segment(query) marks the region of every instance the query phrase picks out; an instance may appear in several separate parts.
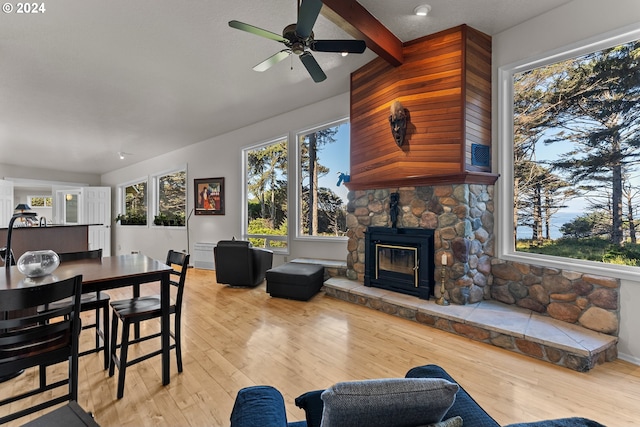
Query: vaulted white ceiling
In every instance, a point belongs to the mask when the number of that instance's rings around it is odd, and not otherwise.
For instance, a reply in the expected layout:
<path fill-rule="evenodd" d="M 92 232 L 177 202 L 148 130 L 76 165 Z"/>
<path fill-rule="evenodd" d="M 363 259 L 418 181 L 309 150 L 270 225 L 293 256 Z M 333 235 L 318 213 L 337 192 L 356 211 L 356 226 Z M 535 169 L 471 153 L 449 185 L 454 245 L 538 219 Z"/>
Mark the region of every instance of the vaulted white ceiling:
<path fill-rule="evenodd" d="M 1 13 L 0 19 L 0 163 L 79 172 L 102 173 L 225 133 L 349 90 L 349 74 L 376 57 L 369 49 L 362 55 L 313 54 L 327 75 L 325 82 L 314 83 L 298 59 L 285 60 L 263 73 L 252 71 L 253 66 L 282 49 L 282 44 L 230 28 L 227 22 L 234 19 L 277 33 L 297 19 L 295 0 L 192 0 L 187 2 L 171 0 L 58 0 L 44 2 L 46 11 L 36 14 Z M 571 0 L 360 0 L 361 4 L 404 42 L 465 23 L 492 36 Z M 351 38 L 321 14 L 314 28 L 316 39 Z M 433 8 L 426 18 L 413 15 L 413 9 L 420 4 L 429 4 Z M 131 154 L 121 161 L 116 154 L 119 150 Z"/>

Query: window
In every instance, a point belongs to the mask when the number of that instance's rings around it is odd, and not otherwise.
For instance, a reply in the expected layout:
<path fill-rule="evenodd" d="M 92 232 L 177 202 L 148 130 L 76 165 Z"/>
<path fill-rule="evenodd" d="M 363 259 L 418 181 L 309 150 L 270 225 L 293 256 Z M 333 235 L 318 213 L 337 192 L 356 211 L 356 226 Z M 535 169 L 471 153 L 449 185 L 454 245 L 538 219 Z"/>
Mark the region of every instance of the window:
<path fill-rule="evenodd" d="M 155 188 L 154 225 L 163 225 L 184 226 L 186 219 L 187 176 L 185 167 L 180 169 L 157 175 L 153 179 Z"/>
<path fill-rule="evenodd" d="M 52 201 L 53 200 L 52 196 L 29 196 L 27 197 L 28 201 L 27 203 L 30 207 L 35 208 L 41 208 L 43 207 L 50 208 L 53 206 Z"/>
<path fill-rule="evenodd" d="M 640 138 L 640 29 L 603 40 L 593 41 L 559 54 L 500 69 L 500 140 L 506 154 L 501 159 L 501 172 L 506 197 L 501 207 L 502 216 L 514 219 L 503 221 L 501 242 L 503 254 L 557 262 L 555 257 L 573 258 L 572 263 L 601 270 L 603 264 L 617 264 L 616 270 L 631 272 L 628 266 L 640 266 L 640 246 L 637 241 L 640 194 L 636 189 L 640 186 L 640 148 L 637 142 Z M 510 189 L 505 182 L 514 183 Z"/>
<path fill-rule="evenodd" d="M 64 209 L 64 224 L 78 224 L 80 216 L 80 207 L 79 203 L 80 197 L 80 192 L 69 192 L 65 194 L 63 209 Z"/>
<path fill-rule="evenodd" d="M 276 252 L 286 253 L 288 244 L 288 138 L 280 138 L 269 142 L 248 148 L 243 151 L 244 174 L 245 180 L 245 210 L 244 233 L 254 246 L 270 248 Z"/>
<path fill-rule="evenodd" d="M 147 179 L 135 181 L 129 184 L 125 184 L 120 187 L 122 197 L 121 198 L 122 213 L 115 219 L 119 220 L 121 225 L 147 225 Z"/>
<path fill-rule="evenodd" d="M 297 134 L 298 146 L 299 171 L 298 178 L 298 219 L 297 236 L 332 238 L 346 236 L 346 206 L 348 189 L 341 185 L 342 178 L 341 174 L 346 174 L 350 166 L 350 142 L 349 138 L 350 134 L 349 124 L 347 119 Z"/>

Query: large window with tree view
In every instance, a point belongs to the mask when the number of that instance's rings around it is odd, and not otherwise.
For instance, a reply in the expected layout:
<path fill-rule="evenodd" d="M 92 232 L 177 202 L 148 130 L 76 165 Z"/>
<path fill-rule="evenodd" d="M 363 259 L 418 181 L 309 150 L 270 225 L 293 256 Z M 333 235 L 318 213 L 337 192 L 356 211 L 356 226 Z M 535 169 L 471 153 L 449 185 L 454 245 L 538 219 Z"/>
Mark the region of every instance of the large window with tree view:
<path fill-rule="evenodd" d="M 122 197 L 121 204 L 124 208 L 124 213 L 118 215 L 117 219 L 121 225 L 147 225 L 147 182 L 145 180 L 128 184 L 122 185 Z"/>
<path fill-rule="evenodd" d="M 341 185 L 340 174 L 348 172 L 350 147 L 349 140 L 349 124 L 346 119 L 320 128 L 298 134 L 299 171 L 298 236 L 333 237 L 344 237 L 347 231 L 346 222 L 346 199 L 347 189 Z"/>
<path fill-rule="evenodd" d="M 253 147 L 244 150 L 246 209 L 246 235 L 253 246 L 270 248 L 276 251 L 285 251 L 288 246 L 288 226 L 287 222 L 288 214 L 288 142 L 286 137 Z"/>
<path fill-rule="evenodd" d="M 155 176 L 153 180 L 155 184 L 156 199 L 155 202 L 154 225 L 165 225 L 184 226 L 186 222 L 186 196 L 187 186 L 186 169 L 182 169 Z"/>
<path fill-rule="evenodd" d="M 634 40 L 588 53 L 513 73 L 513 202 L 515 247 L 517 251 L 634 266 L 640 265 L 639 223 L 640 189 L 640 41 Z"/>

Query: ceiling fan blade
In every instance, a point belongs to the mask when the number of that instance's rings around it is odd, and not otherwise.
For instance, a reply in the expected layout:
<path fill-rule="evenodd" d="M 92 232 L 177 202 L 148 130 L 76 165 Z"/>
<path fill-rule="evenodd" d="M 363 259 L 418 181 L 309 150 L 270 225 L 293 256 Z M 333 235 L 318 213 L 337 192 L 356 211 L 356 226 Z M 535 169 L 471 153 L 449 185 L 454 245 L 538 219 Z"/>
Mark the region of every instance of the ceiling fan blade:
<path fill-rule="evenodd" d="M 315 40 L 310 46 L 313 51 L 326 52 L 336 52 L 340 53 L 344 52 L 353 53 L 363 53 L 366 48 L 366 43 L 362 40 Z"/>
<path fill-rule="evenodd" d="M 286 58 L 292 53 L 288 50 L 283 50 L 268 58 L 262 62 L 253 67 L 253 70 L 260 72 L 265 71 L 274 65 Z"/>
<path fill-rule="evenodd" d="M 287 42 L 287 39 L 278 34 L 238 21 L 233 20 L 228 23 L 230 27 L 244 31 L 263 37 L 280 42 Z"/>
<path fill-rule="evenodd" d="M 322 0 L 302 0 L 298 13 L 298 18 L 296 26 L 296 34 L 303 39 L 307 39 L 311 34 L 314 25 L 322 7 Z"/>
<path fill-rule="evenodd" d="M 318 83 L 323 81 L 327 78 L 325 74 L 311 53 L 307 51 L 300 55 L 300 59 L 311 76 L 314 82 Z"/>

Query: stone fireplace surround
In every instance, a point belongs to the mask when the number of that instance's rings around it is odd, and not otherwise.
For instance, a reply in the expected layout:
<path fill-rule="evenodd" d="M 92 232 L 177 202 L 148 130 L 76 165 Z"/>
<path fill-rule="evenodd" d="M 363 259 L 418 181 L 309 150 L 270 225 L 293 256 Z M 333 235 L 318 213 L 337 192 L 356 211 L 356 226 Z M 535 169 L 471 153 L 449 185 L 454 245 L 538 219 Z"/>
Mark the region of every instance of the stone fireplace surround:
<path fill-rule="evenodd" d="M 619 280 L 575 272 L 501 260 L 495 257 L 494 216 L 494 186 L 486 184 L 465 184 L 452 184 L 349 191 L 347 220 L 348 234 L 347 278 L 363 284 L 365 273 L 365 232 L 368 226 L 390 227 L 389 204 L 390 193 L 399 193 L 397 227 L 434 229 L 435 275 L 436 280 L 435 293 L 439 297 L 442 254 L 448 255 L 445 276 L 445 296 L 454 304 L 464 305 L 489 300 L 520 307 L 559 320 L 616 337 L 619 331 Z"/>

